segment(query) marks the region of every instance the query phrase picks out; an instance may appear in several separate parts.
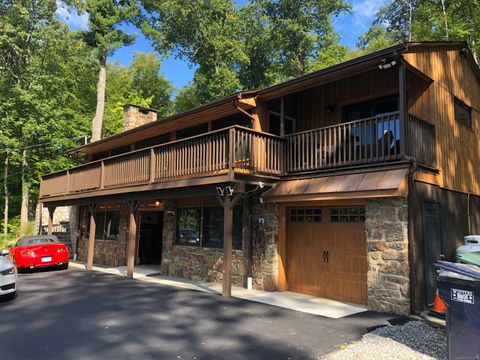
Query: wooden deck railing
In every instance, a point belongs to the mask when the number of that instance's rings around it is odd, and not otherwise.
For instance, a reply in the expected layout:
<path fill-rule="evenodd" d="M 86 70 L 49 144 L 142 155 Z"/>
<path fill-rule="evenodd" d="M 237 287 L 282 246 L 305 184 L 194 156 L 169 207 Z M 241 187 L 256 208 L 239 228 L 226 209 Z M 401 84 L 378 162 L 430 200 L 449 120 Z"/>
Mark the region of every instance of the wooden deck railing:
<path fill-rule="evenodd" d="M 277 136 L 252 130 L 244 127 L 235 126 L 145 149 L 139 150 L 90 163 L 67 170 L 43 176 L 39 193 L 41 198 L 121 187 L 148 184 L 174 180 L 237 173 L 278 178 L 284 175 L 328 169 L 393 161 L 402 159 L 404 154 L 418 158 L 418 162 L 431 166 L 435 166 L 435 126 L 408 114 L 405 126 L 406 148 L 402 150 L 400 115 L 397 112 L 374 117 L 288 135 L 283 139 Z"/>
<path fill-rule="evenodd" d="M 63 171 L 47 175 L 42 178 L 40 193 L 41 198 L 60 195 L 107 189 L 132 185 L 139 185 L 179 179 L 225 174 L 231 171 L 266 176 L 280 176 L 283 172 L 283 163 L 282 158 L 284 140 L 274 135 L 263 133 L 239 126 L 234 126 L 201 135 L 108 158 Z"/>
<path fill-rule="evenodd" d="M 286 173 L 291 173 L 323 169 L 378 162 L 383 162 L 397 159 L 401 157 L 400 140 L 400 121 L 399 112 L 379 116 L 298 133 L 286 136 Z"/>

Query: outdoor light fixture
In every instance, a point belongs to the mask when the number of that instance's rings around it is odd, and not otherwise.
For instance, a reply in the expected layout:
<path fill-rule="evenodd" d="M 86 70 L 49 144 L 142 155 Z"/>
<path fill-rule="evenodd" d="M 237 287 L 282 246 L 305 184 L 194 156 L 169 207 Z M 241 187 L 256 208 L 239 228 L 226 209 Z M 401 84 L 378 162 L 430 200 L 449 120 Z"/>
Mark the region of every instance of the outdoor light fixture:
<path fill-rule="evenodd" d="M 155 206 L 160 206 L 160 201 L 155 201 Z"/>
<path fill-rule="evenodd" d="M 264 183 L 263 182 L 259 182 L 258 184 L 258 188 L 263 189 L 264 187 Z"/>
<path fill-rule="evenodd" d="M 231 186 L 227 186 L 226 185 L 225 190 L 227 196 L 232 196 L 234 191 L 232 187 Z"/>
<path fill-rule="evenodd" d="M 220 187 L 216 187 L 216 189 L 218 196 L 223 197 L 224 193 L 224 189 Z"/>
<path fill-rule="evenodd" d="M 385 58 L 381 60 L 379 65 L 378 66 L 379 69 L 382 70 L 388 69 L 396 65 L 397 63 L 397 61 L 393 58 Z"/>

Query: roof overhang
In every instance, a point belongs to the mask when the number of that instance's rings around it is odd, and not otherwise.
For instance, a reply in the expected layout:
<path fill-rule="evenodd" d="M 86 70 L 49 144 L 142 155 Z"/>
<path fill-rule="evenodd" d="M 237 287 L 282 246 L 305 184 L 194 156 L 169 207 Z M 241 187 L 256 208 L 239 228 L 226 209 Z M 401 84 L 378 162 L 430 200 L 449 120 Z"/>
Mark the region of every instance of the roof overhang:
<path fill-rule="evenodd" d="M 241 113 L 241 109 L 245 111 L 252 109 L 256 106 L 256 91 L 245 91 L 221 99 L 211 103 L 152 122 L 98 141 L 87 144 L 67 151 L 68 154 L 76 154 L 85 155 L 97 153 L 123 146 L 132 144 L 138 141 L 157 136 L 165 133 L 174 131 L 192 126 L 205 122 L 205 119 L 213 120 Z"/>
<path fill-rule="evenodd" d="M 278 183 L 262 195 L 264 202 L 274 202 L 279 203 L 288 202 L 311 201 L 321 201 L 363 199 L 372 198 L 397 197 L 406 197 L 408 192 L 408 183 L 407 179 L 408 167 L 394 169 L 341 175 L 333 175 L 307 179 L 289 180 Z"/>

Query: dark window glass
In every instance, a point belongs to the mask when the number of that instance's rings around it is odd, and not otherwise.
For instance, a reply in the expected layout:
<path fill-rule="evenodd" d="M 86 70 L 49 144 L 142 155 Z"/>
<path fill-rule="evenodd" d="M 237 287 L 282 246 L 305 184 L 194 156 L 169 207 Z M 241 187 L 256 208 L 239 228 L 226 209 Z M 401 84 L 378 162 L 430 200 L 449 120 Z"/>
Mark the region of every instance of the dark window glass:
<path fill-rule="evenodd" d="M 269 133 L 279 136 L 281 135 L 280 132 L 280 114 L 271 112 L 269 114 Z M 286 117 L 285 120 L 284 127 L 285 125 L 285 133 L 286 135 L 291 134 L 295 132 L 295 121 L 294 119 L 290 117 Z"/>
<path fill-rule="evenodd" d="M 398 95 L 394 95 L 392 96 L 384 97 L 350 105 L 342 107 L 342 122 L 348 122 L 358 120 L 371 117 L 382 114 L 399 111 L 399 106 Z"/>
<path fill-rule="evenodd" d="M 130 151 L 130 146 L 125 146 L 117 148 L 111 150 L 111 152 L 110 156 L 120 155 L 121 154 L 126 153 Z"/>
<path fill-rule="evenodd" d="M 207 123 L 203 124 L 176 131 L 176 139 L 178 140 L 186 138 L 197 135 L 203 134 L 208 132 L 208 124 Z"/>
<path fill-rule="evenodd" d="M 107 152 L 103 152 L 95 154 L 92 155 L 92 161 L 100 160 L 106 158 L 110 156 L 109 151 L 105 151 Z"/>
<path fill-rule="evenodd" d="M 345 207 L 343 208 L 331 208 L 330 215 L 330 222 L 365 222 L 365 207 Z"/>
<path fill-rule="evenodd" d="M 177 239 L 176 243 L 181 245 L 200 246 L 200 234 L 201 212 L 200 208 L 178 208 L 177 211 Z"/>
<path fill-rule="evenodd" d="M 321 208 L 296 208 L 294 209 L 290 209 L 290 221 L 293 222 L 321 222 L 322 213 Z"/>
<path fill-rule="evenodd" d="M 232 116 L 225 118 L 213 121 L 212 126 L 212 130 L 216 130 L 228 127 L 235 125 L 239 125 L 245 127 L 251 128 L 252 126 L 252 120 L 246 116 L 244 115 L 234 115 L 236 116 Z"/>
<path fill-rule="evenodd" d="M 455 98 L 454 101 L 454 106 L 455 120 L 459 122 L 469 128 L 472 128 L 471 111 L 470 107 L 469 107 L 459 100 L 460 99 Z"/>
<path fill-rule="evenodd" d="M 170 133 L 166 133 L 156 137 L 150 138 L 140 141 L 136 143 L 136 149 L 140 149 L 154 146 L 169 142 L 170 140 Z"/>
<path fill-rule="evenodd" d="M 95 238 L 102 240 L 115 240 L 119 238 L 120 220 L 120 213 L 117 211 L 100 211 L 95 213 L 95 219 L 96 225 Z"/>
<path fill-rule="evenodd" d="M 208 247 L 220 248 L 223 247 L 224 215 L 224 210 L 220 207 L 206 207 L 204 210 L 204 221 L 203 246 Z M 237 250 L 242 248 L 243 217 L 242 206 L 238 206 L 233 208 L 233 231 L 232 248 Z"/>

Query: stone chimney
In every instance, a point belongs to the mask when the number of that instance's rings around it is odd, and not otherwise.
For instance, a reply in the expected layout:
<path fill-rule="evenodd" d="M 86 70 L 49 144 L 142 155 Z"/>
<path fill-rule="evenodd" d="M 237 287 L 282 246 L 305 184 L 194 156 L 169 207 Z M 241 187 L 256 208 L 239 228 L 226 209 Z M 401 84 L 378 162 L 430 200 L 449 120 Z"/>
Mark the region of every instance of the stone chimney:
<path fill-rule="evenodd" d="M 134 105 L 128 104 L 124 106 L 123 127 L 123 131 L 130 130 L 137 127 L 157 120 L 157 115 L 156 111 L 147 108 L 141 107 Z"/>

